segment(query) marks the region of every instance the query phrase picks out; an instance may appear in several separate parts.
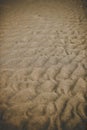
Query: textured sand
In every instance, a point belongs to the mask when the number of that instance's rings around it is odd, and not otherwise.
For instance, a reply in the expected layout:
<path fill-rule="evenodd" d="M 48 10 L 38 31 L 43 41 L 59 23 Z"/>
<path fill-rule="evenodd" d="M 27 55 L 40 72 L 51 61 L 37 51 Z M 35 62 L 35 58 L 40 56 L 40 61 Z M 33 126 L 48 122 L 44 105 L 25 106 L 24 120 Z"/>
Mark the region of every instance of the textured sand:
<path fill-rule="evenodd" d="M 0 16 L 1 21 L 0 22 L 0 130 L 87 130 L 87 24 L 86 11 L 83 6 L 84 6 L 81 0 L 36 0 L 27 1 L 29 0 L 24 0 L 25 2 L 18 1 L 18 3 L 14 2 L 1 2 L 0 7 L 1 11 Z"/>

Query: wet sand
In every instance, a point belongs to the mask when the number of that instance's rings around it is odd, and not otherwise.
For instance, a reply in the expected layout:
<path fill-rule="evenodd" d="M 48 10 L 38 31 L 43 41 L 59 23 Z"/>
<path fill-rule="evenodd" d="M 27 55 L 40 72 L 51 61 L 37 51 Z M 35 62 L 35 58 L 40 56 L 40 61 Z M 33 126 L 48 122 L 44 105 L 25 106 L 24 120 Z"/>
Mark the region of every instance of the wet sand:
<path fill-rule="evenodd" d="M 10 1 L 1 1 L 0 6 L 1 13 L 0 14 L 0 77 L 0 130 L 87 130 L 87 25 L 86 8 L 81 0 L 36 0 L 29 0 L 14 2 Z"/>

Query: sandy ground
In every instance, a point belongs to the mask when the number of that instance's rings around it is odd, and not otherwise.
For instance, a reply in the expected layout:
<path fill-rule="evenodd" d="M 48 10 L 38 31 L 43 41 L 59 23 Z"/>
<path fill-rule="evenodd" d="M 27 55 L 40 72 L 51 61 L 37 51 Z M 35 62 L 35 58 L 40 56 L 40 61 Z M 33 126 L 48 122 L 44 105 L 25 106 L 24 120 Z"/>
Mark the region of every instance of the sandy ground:
<path fill-rule="evenodd" d="M 0 7 L 1 11 L 0 16 L 1 20 L 0 21 L 0 130 L 87 130 L 87 22 L 86 13 L 83 7 L 81 0 L 30 0 L 32 1 L 26 0 L 24 2 L 20 1 L 18 3 L 14 2 L 1 2 Z"/>

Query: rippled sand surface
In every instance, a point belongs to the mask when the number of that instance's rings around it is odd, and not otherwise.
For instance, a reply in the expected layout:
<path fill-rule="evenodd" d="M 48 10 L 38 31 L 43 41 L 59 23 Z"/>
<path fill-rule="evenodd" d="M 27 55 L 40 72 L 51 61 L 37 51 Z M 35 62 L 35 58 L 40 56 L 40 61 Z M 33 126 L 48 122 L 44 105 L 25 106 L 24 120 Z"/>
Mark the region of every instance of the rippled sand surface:
<path fill-rule="evenodd" d="M 14 2 L 6 0 L 8 1 L 1 1 L 0 6 L 1 13 L 0 14 L 0 77 L 0 130 L 87 130 L 87 25 L 86 8 L 81 0 L 29 0 L 24 0 L 24 2 L 19 0 Z"/>

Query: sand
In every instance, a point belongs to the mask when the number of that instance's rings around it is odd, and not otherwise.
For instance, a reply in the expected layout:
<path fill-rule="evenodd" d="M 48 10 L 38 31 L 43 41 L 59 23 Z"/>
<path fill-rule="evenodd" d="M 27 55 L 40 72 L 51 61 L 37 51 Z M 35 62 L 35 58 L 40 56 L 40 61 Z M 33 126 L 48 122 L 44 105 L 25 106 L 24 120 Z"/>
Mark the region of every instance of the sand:
<path fill-rule="evenodd" d="M 24 2 L 19 0 L 18 2 L 6 1 L 2 1 L 0 4 L 1 13 L 0 14 L 0 77 L 0 130 L 87 130 L 87 25 L 86 8 L 81 0 L 29 0 L 25 0 Z"/>

